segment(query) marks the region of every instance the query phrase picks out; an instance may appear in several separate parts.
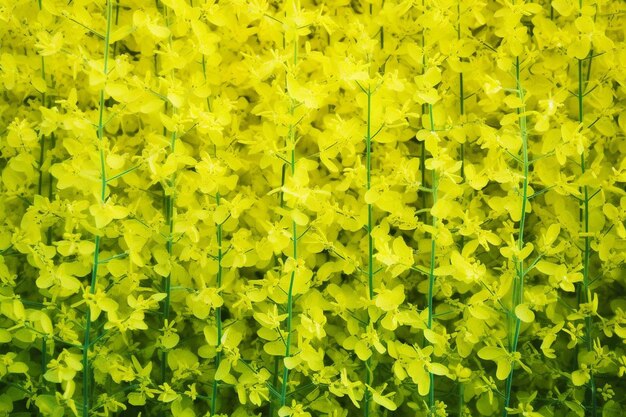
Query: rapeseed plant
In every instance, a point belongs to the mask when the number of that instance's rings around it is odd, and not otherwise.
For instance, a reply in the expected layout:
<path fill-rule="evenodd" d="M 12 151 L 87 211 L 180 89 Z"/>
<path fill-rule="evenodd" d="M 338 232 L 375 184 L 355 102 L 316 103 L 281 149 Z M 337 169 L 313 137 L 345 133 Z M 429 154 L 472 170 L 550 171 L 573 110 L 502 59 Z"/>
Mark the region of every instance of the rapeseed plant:
<path fill-rule="evenodd" d="M 507 416 L 552 417 L 623 416 L 626 366 L 625 229 L 626 208 L 625 7 L 623 1 L 395 0 L 316 1 L 110 0 L 0 0 L 0 416 L 269 416 Z"/>

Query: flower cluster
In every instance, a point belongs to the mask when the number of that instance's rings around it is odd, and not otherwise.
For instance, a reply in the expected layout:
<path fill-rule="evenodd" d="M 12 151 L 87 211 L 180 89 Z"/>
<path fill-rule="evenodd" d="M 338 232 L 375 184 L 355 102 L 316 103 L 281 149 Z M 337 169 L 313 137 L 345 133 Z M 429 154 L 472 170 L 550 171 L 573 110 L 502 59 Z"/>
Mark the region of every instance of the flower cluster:
<path fill-rule="evenodd" d="M 619 0 L 330 0 L 155 0 L 0 0 L 0 416 L 203 416 L 326 417 L 412 415 L 426 417 L 520 415 L 528 417 L 619 416 L 626 404 L 626 273 L 626 4 Z"/>

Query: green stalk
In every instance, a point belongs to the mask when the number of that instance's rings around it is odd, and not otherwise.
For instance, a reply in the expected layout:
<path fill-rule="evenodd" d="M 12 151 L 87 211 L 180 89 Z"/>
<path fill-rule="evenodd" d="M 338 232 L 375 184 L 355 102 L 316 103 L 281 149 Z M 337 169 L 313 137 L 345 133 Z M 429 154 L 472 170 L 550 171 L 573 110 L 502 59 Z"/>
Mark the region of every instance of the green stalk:
<path fill-rule="evenodd" d="M 367 226 L 368 242 L 368 297 L 371 302 L 374 297 L 374 284 L 373 277 L 374 273 L 373 254 L 374 253 L 372 232 L 373 228 L 373 207 L 371 203 L 367 203 L 368 222 Z M 367 116 L 366 139 L 366 188 L 368 192 L 371 188 L 371 153 L 372 143 L 371 120 L 371 109 L 372 111 L 371 101 L 372 95 L 371 86 L 368 86 L 367 93 Z M 370 394 L 369 389 L 366 385 L 363 401 L 364 403 L 363 412 L 365 417 L 369 417 L 370 399 Z M 371 356 L 365 361 L 366 373 L 366 384 L 371 386 L 373 379 L 373 375 L 371 367 Z M 369 313 L 367 316 L 367 327 L 370 323 Z"/>
<path fill-rule="evenodd" d="M 518 250 L 521 251 L 524 246 L 524 229 L 526 218 L 526 210 L 528 199 L 528 187 L 529 183 L 528 179 L 529 171 L 528 145 L 527 122 L 525 111 L 525 106 L 517 109 L 517 114 L 519 115 L 520 131 L 522 142 L 522 152 L 523 176 L 521 214 L 519 224 L 519 230 L 517 244 Z M 519 304 L 523 302 L 524 280 L 524 260 L 516 260 L 517 264 L 516 268 L 517 276 L 514 284 L 512 305 L 511 309 L 514 323 L 514 329 L 513 338 L 510 345 L 510 353 L 517 353 L 517 348 L 521 325 L 521 320 L 515 316 L 515 309 Z M 507 417 L 508 414 L 507 407 L 509 407 L 513 381 L 514 367 L 512 367 L 506 381 L 505 392 L 505 401 L 502 416 Z M 515 67 L 516 77 L 516 88 L 518 96 L 523 103 L 524 100 L 524 91 L 521 86 L 520 67 L 520 62 L 519 57 L 516 57 Z"/>
<path fill-rule="evenodd" d="M 115 21 L 114 23 L 117 28 L 119 21 L 119 20 L 120 0 L 116 0 L 115 9 Z M 118 43 L 116 41 L 113 46 L 113 56 L 116 56 L 117 54 L 117 47 Z"/>
<path fill-rule="evenodd" d="M 287 169 L 287 164 L 283 162 L 281 169 L 281 184 L 280 186 L 281 190 L 279 194 L 279 203 L 281 208 L 285 207 L 284 206 L 284 193 L 282 190 L 285 184 Z M 284 33 L 283 32 L 282 43 L 283 49 L 286 49 L 286 37 Z"/>
<path fill-rule="evenodd" d="M 433 305 L 433 301 L 435 281 L 435 276 L 434 272 L 436 263 L 436 236 L 433 231 L 431 238 L 431 248 L 429 272 L 429 280 L 427 306 L 428 306 L 428 314 L 427 329 L 432 329 L 433 316 L 434 310 Z M 430 388 L 428 397 L 429 415 L 433 415 L 433 410 L 435 403 L 435 395 L 434 374 L 429 371 Z M 432 185 L 431 185 L 433 200 L 433 206 L 437 203 L 438 195 L 438 178 L 437 173 L 434 169 L 432 172 Z M 434 132 L 435 128 L 434 124 L 433 105 L 428 104 L 430 127 L 431 132 Z M 437 217 L 433 215 L 431 224 L 434 230 L 436 229 L 438 221 Z"/>
<path fill-rule="evenodd" d="M 459 109 L 462 122 L 464 122 L 465 108 L 464 103 L 465 99 L 464 90 L 464 76 L 462 71 L 459 75 L 459 87 L 460 105 Z M 457 39 L 460 40 L 461 38 L 461 4 L 460 0 L 457 4 Z M 464 157 L 465 152 L 465 148 L 464 143 L 462 143 L 460 153 L 462 165 L 461 166 L 461 171 L 462 181 L 465 182 Z"/>
<path fill-rule="evenodd" d="M 88 307 L 86 310 L 86 322 L 84 332 L 84 339 L 82 348 L 83 402 L 82 413 L 83 417 L 89 417 L 89 412 L 90 399 L 89 392 L 89 383 L 91 379 L 89 357 L 91 325 L 91 311 Z M 97 134 L 99 145 L 101 180 L 100 203 L 104 205 L 105 201 L 107 180 L 106 175 L 104 148 L 104 110 L 105 104 L 104 87 L 100 90 L 99 107 L 99 116 L 97 130 Z M 101 237 L 99 231 L 94 240 L 95 247 L 94 251 L 90 285 L 90 294 L 94 294 L 96 289 L 100 250 Z M 107 25 L 105 37 L 103 74 L 108 74 L 109 42 L 111 29 L 112 13 L 112 0 L 107 0 L 106 6 L 107 12 Z"/>
<path fill-rule="evenodd" d="M 220 350 L 222 343 L 222 307 L 217 307 L 215 310 L 215 321 L 217 328 L 217 343 L 215 355 L 215 366 L 216 372 L 219 367 L 222 360 L 222 353 Z M 218 289 L 222 287 L 222 258 L 223 254 L 222 249 L 222 223 L 216 224 L 217 230 L 217 281 L 216 285 Z M 217 395 L 219 386 L 219 382 L 214 377 L 211 399 L 211 407 L 210 412 L 213 417 L 217 411 Z M 206 59 L 204 55 L 202 55 L 202 73 L 205 82 L 207 81 L 206 70 Z M 215 195 L 215 199 L 218 207 L 220 206 L 220 194 L 219 189 Z M 206 100 L 208 110 L 211 111 L 211 100 L 209 96 Z M 217 158 L 217 149 L 215 155 Z M 273 415 L 270 412 L 270 417 Z"/>
<path fill-rule="evenodd" d="M 43 169 L 43 165 L 45 157 L 45 136 L 41 134 L 40 141 L 39 169 L 38 188 L 37 194 L 42 195 L 43 187 L 43 178 L 44 174 Z M 47 355 L 47 337 L 43 336 L 41 343 L 41 367 L 42 375 L 46 372 L 48 360 Z M 46 79 L 45 57 L 41 55 L 41 76 L 45 83 Z M 41 102 L 44 107 L 46 104 L 46 92 L 41 92 Z M 47 244 L 50 245 L 51 239 L 50 229 L 48 229 L 47 238 Z M 38 7 L 41 12 L 42 9 L 42 0 L 38 0 Z M 47 391 L 47 384 L 44 378 L 43 382 L 45 391 Z M 50 184 L 49 194 L 51 191 L 51 182 Z M 41 410 L 38 414 L 42 415 Z"/>
<path fill-rule="evenodd" d="M 293 322 L 293 290 L 295 279 L 295 268 L 291 273 L 289 287 L 287 294 L 287 333 L 285 343 L 285 358 L 289 358 L 291 354 L 292 320 Z M 288 132 L 288 140 L 291 147 L 291 152 L 290 169 L 292 177 L 295 175 L 296 160 L 295 147 L 296 143 L 295 134 L 295 125 L 290 124 Z M 280 407 L 286 406 L 289 370 L 285 365 L 283 368 L 283 375 L 280 394 Z M 298 240 L 297 225 L 294 219 L 292 221 L 292 243 L 293 259 L 297 262 L 297 244 Z M 294 40 L 293 61 L 294 69 L 297 64 L 298 52 L 298 37 L 297 34 Z M 293 117 L 295 110 L 295 103 L 291 98 L 290 111 L 290 115 Z"/>
<path fill-rule="evenodd" d="M 168 235 L 166 245 L 166 249 L 168 254 L 168 258 L 171 259 L 173 252 L 174 210 L 175 200 L 175 192 L 174 188 L 176 172 L 167 180 L 168 193 L 165 198 L 166 223 L 168 228 Z M 162 286 L 166 295 L 163 301 L 163 307 L 162 314 L 163 324 L 169 323 L 171 299 L 171 271 L 162 280 Z M 166 383 L 167 363 L 168 351 L 164 349 L 161 352 L 160 370 L 161 374 L 161 383 Z M 176 146 L 177 132 L 173 130 L 170 135 L 170 154 L 174 154 Z M 165 5 L 164 10 L 166 22 L 169 25 L 167 14 L 167 8 Z M 176 110 L 172 106 L 172 114 Z M 169 42 L 171 46 L 171 36 Z"/>
<path fill-rule="evenodd" d="M 219 368 L 221 360 L 221 350 L 220 352 L 222 332 L 221 307 L 217 307 L 215 310 L 215 317 L 217 329 L 217 343 L 215 364 L 217 369 Z M 216 285 L 219 290 L 222 285 L 222 223 L 220 223 L 216 225 L 217 227 L 217 233 L 218 251 L 217 260 L 218 264 L 217 279 Z M 213 416 L 216 414 L 216 402 L 219 382 L 215 378 L 213 382 L 210 415 Z M 217 206 L 220 207 L 220 194 L 218 190 L 216 197 Z"/>
<path fill-rule="evenodd" d="M 165 200 L 166 222 L 168 226 L 168 236 L 166 244 L 166 248 L 169 258 L 171 258 L 173 251 L 174 210 L 175 196 L 172 194 L 166 196 Z M 163 304 L 162 314 L 164 326 L 167 320 L 169 322 L 171 298 L 171 272 L 162 279 L 162 286 L 166 295 Z M 161 353 L 161 363 L 160 367 L 162 384 L 164 383 L 166 378 L 166 368 L 168 352 L 164 349 Z M 170 147 L 170 152 L 174 153 L 175 150 L 176 132 L 171 132 Z M 171 193 L 174 183 L 174 179 L 172 178 L 168 180 L 168 187 Z"/>
<path fill-rule="evenodd" d="M 284 208 L 284 193 L 282 190 L 285 184 L 287 168 L 287 164 L 283 163 L 281 170 L 281 181 L 279 197 L 279 204 L 280 208 Z M 278 379 L 281 359 L 278 356 L 274 358 L 274 371 L 272 381 L 272 386 L 277 388 L 278 384 Z M 272 417 L 274 416 L 274 400 L 270 399 L 269 416 Z M 286 48 L 286 39 L 283 33 L 283 48 Z"/>
<path fill-rule="evenodd" d="M 433 231 L 431 238 L 431 246 L 430 263 L 428 275 L 429 282 L 428 286 L 427 303 L 428 314 L 427 327 L 430 331 L 432 329 L 433 315 L 434 311 L 433 304 L 435 280 L 435 275 L 434 273 L 436 261 L 436 237 Z M 435 397 L 435 381 L 434 374 L 429 371 L 429 378 L 430 384 L 428 396 L 428 416 L 434 415 Z M 434 169 L 431 174 L 432 178 L 431 190 L 433 199 L 432 206 L 437 203 L 438 195 L 438 176 Z M 425 142 L 422 143 L 420 167 L 422 176 L 422 185 L 426 183 L 426 169 L 425 165 L 426 151 Z M 426 31 L 422 30 L 422 75 L 426 72 L 427 63 L 425 50 L 426 40 Z M 433 108 L 433 104 L 428 104 L 429 123 L 431 132 L 435 131 Z M 436 229 L 438 220 L 436 216 L 431 215 L 431 226 Z M 426 195 L 422 192 L 422 198 L 423 208 L 426 209 Z M 430 344 L 429 340 L 424 339 L 424 345 L 426 346 Z M 425 0 L 422 0 L 422 5 L 425 9 Z M 427 212 L 425 212 L 425 220 L 427 217 Z M 424 112 L 424 103 L 422 106 Z"/>
<path fill-rule="evenodd" d="M 421 179 L 421 185 L 426 184 L 426 170 L 425 165 L 426 153 L 425 142 L 422 142 L 421 145 L 420 165 Z M 422 62 L 421 75 L 424 75 L 426 71 L 426 64 L 425 41 L 426 35 L 425 30 L 422 30 L 421 42 L 422 52 Z M 422 208 L 425 209 L 426 207 L 426 196 L 423 192 L 421 195 L 422 204 Z M 427 104 L 423 102 L 422 107 L 422 115 L 425 113 Z M 424 215 L 424 222 L 428 221 L 427 220 L 428 214 L 425 210 Z M 425 0 L 422 0 L 422 7 L 425 8 Z M 425 128 L 422 117 L 422 127 Z"/>
<path fill-rule="evenodd" d="M 464 103 L 465 99 L 464 90 L 464 77 L 463 72 L 459 72 L 459 95 L 460 99 L 459 104 L 459 108 L 461 123 L 465 123 L 465 108 Z M 466 182 L 465 173 L 465 144 L 461 143 L 460 147 L 461 171 L 462 183 Z M 457 1 L 457 39 L 461 40 L 461 1 Z M 460 381 L 459 386 L 459 417 L 463 417 L 463 411 L 464 405 L 463 403 L 464 383 Z M 464 249 L 465 237 L 461 234 L 460 243 L 461 249 Z"/>
<path fill-rule="evenodd" d="M 589 293 L 589 269 L 591 249 L 590 250 L 589 225 L 589 201 L 588 186 L 584 185 L 581 189 L 583 196 L 582 205 L 581 220 L 584 234 L 583 263 L 583 271 L 582 294 L 579 294 L 579 303 L 586 303 L 590 302 L 588 295 Z M 584 116 L 584 99 L 583 60 L 578 59 L 578 90 L 577 94 L 578 102 L 578 121 L 582 125 Z M 597 411 L 596 385 L 593 370 L 590 370 L 589 392 L 591 404 L 591 416 L 596 417 Z M 585 330 L 586 348 L 588 352 L 592 352 L 592 339 L 591 335 L 592 327 L 592 321 L 590 316 L 585 316 Z M 584 150 L 580 157 L 581 175 L 584 175 L 586 171 L 586 163 Z M 591 50 L 588 56 L 589 61 L 586 81 L 588 81 L 590 76 L 593 51 Z M 582 0 L 579 0 L 579 9 L 582 9 L 583 4 Z M 580 285 L 576 288 L 580 291 Z"/>
<path fill-rule="evenodd" d="M 39 172 L 37 194 L 39 195 L 43 195 L 43 179 L 44 175 L 43 166 L 45 159 L 45 136 L 41 134 L 40 141 L 40 150 L 38 168 Z M 53 175 L 48 171 L 48 182 L 49 180 L 48 197 L 49 201 L 52 201 L 53 191 L 52 185 L 53 181 Z M 45 57 L 41 55 L 41 77 L 45 83 L 47 79 L 45 61 Z M 46 100 L 46 92 L 41 92 L 41 105 L 49 108 L 50 104 L 50 99 Z M 55 145 L 55 137 L 54 133 L 50 133 L 50 149 L 52 150 Z M 50 228 L 47 229 L 47 244 L 50 245 L 52 237 Z M 38 7 L 41 12 L 42 8 L 42 0 L 38 0 Z M 45 104 L 47 100 L 49 104 Z"/>

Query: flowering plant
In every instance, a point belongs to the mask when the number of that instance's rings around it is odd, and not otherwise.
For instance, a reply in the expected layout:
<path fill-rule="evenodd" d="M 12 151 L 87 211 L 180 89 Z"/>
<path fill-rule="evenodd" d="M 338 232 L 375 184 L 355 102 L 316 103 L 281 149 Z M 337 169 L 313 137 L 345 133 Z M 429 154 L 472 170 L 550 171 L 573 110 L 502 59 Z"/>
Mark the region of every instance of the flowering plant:
<path fill-rule="evenodd" d="M 439 416 L 614 417 L 624 415 L 626 359 L 626 140 L 626 4 L 617 0 L 534 0 L 332 0 L 225 0 L 0 0 L 0 416 L 208 416 L 327 417 L 404 415 Z"/>

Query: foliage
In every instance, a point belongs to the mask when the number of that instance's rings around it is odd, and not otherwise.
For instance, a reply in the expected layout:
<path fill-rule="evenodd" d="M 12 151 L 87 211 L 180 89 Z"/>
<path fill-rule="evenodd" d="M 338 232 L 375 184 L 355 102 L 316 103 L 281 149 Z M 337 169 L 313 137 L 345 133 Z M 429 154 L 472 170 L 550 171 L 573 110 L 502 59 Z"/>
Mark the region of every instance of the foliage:
<path fill-rule="evenodd" d="M 626 4 L 618 0 L 551 1 L 467 0 L 283 0 L 155 0 L 0 0 L 0 416 L 266 416 L 270 417 L 437 416 L 616 417 L 626 415 L 626 139 Z"/>

